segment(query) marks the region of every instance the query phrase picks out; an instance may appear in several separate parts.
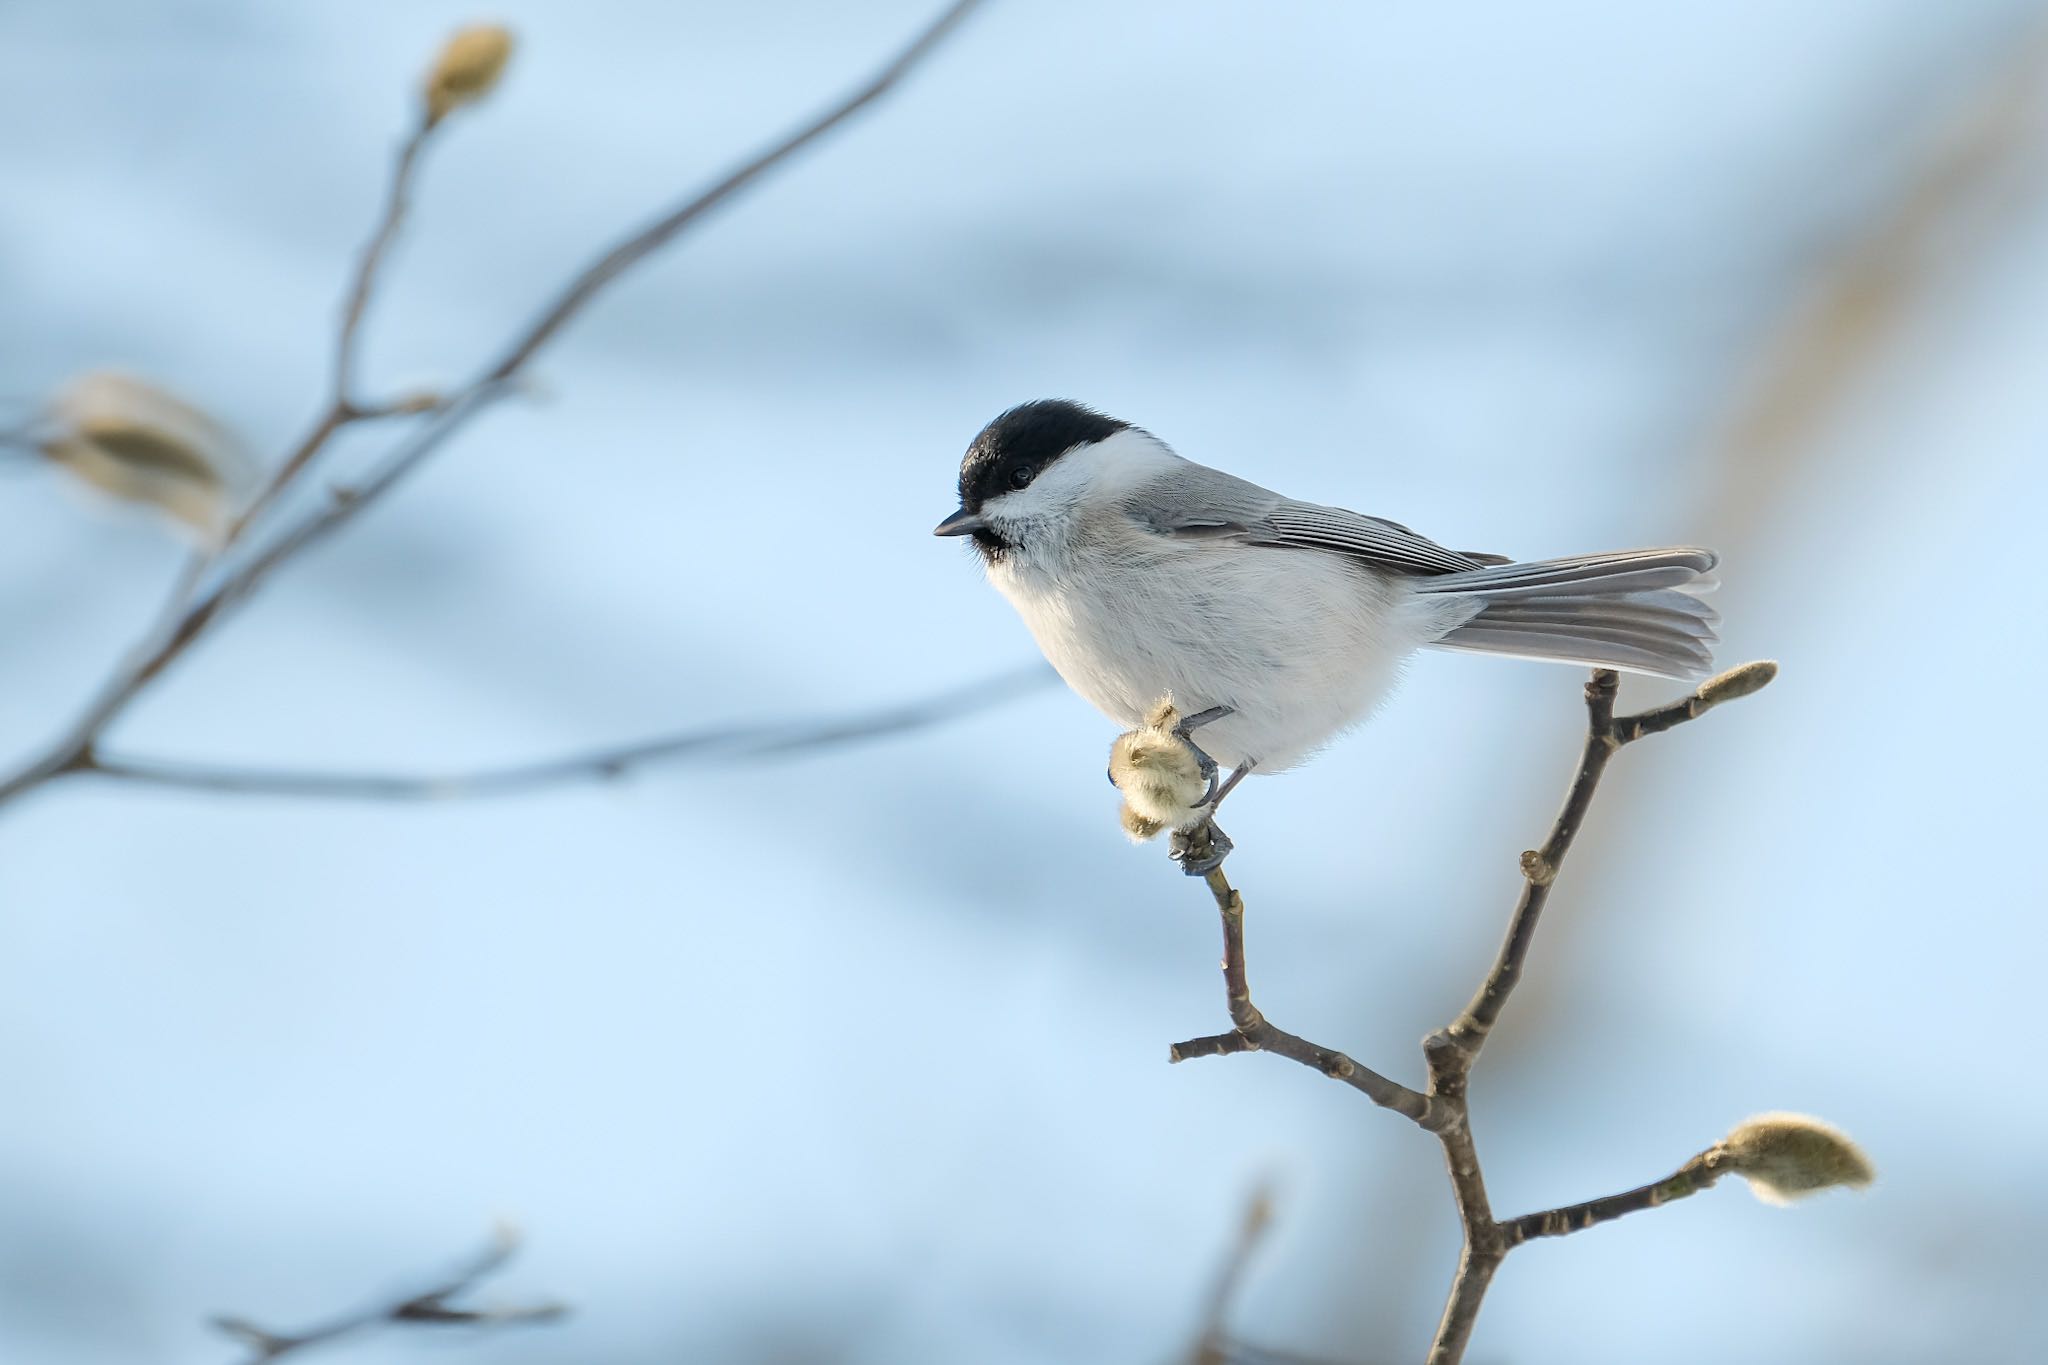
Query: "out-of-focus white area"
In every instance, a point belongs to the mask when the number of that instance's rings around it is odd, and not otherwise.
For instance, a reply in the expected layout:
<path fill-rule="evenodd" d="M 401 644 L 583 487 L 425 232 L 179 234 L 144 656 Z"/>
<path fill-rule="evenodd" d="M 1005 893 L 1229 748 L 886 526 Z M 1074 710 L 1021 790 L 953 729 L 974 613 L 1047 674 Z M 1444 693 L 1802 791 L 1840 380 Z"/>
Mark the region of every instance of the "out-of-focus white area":
<path fill-rule="evenodd" d="M 993 4 L 889 102 L 733 206 L 591 310 L 540 364 L 544 396 L 481 421 L 398 498 L 304 561 L 180 668 L 118 731 L 125 748 L 246 763 L 445 769 L 706 723 L 891 703 L 1029 660 L 1031 641 L 956 545 L 932 540 L 964 442 L 1003 405 L 1047 394 L 1087 399 L 1260 483 L 1394 517 L 1455 545 L 1531 556 L 1712 537 L 1726 548 L 1724 658 L 1780 658 L 1772 690 L 1622 757 L 1475 1088 L 1478 1136 L 1501 1213 L 1591 1197 L 1662 1175 L 1752 1111 L 1810 1109 L 1855 1133 L 1880 1165 L 1872 1192 L 1767 1210 L 1738 1187 L 1515 1255 L 1494 1284 L 1474 1361 L 1865 1364 L 2029 1359 L 2043 1337 L 2041 1012 L 2039 630 L 2026 568 L 2048 493 L 2048 150 L 2038 102 L 1998 164 L 1965 177 L 1885 332 L 1806 439 L 1736 475 L 1720 438 L 1798 309 L 2010 66 L 2040 17 L 2016 0 L 1609 4 Z M 202 1319 L 223 1310 L 287 1328 L 434 1270 L 510 1216 L 530 1243 L 493 1295 L 569 1300 L 569 1323 L 470 1345 L 475 1361 L 1161 1362 L 1183 1348 L 1249 1188 L 1275 1175 L 1279 1219 L 1234 1318 L 1249 1339 L 1343 1361 L 1419 1359 L 1456 1253 L 1436 1144 L 1348 1091 L 1273 1058 L 1164 1064 L 1168 1042 L 1225 1025 L 1209 897 L 1116 832 L 1103 720 L 1052 690 L 942 732 L 774 768 L 673 773 L 497 803 L 418 808 L 217 799 L 79 784 L 42 792 L 0 820 L 0 1359 L 56 1365 L 228 1359 Z M 169 384 L 279 452 L 318 403 L 341 279 L 372 215 L 417 75 L 467 3 L 123 3 L 0 8 L 0 396 L 20 409 L 82 368 L 121 363 Z M 852 83 L 927 16 L 927 5 L 512 3 L 495 7 L 523 41 L 506 85 L 437 144 L 366 338 L 374 390 L 459 380 L 597 247 Z M 1577 752 L 1580 677 L 1553 667 L 1433 655 L 1376 722 L 1303 771 L 1233 798 L 1257 999 L 1281 1024 L 1418 1083 L 1416 1044 L 1476 983 Z M 46 743 L 148 618 L 181 551 L 160 528 L 0 460 L 0 759 Z M 358 1347 L 364 1359 L 449 1358 L 431 1333 Z"/>

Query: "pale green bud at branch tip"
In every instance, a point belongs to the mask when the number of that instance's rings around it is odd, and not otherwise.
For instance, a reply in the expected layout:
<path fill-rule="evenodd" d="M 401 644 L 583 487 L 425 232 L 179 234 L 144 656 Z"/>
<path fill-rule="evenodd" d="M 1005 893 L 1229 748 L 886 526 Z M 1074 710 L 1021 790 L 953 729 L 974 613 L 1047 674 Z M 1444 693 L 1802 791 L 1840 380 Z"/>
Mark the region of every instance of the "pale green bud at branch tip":
<path fill-rule="evenodd" d="M 1771 683 L 1778 674 L 1778 663 L 1770 660 L 1759 660 L 1740 665 L 1716 675 L 1698 686 L 1696 694 L 1704 709 L 1752 695 Z"/>
<path fill-rule="evenodd" d="M 1734 1128 L 1710 1154 L 1715 1163 L 1744 1178 L 1761 1201 L 1780 1205 L 1831 1187 L 1867 1187 L 1874 1178 L 1874 1168 L 1866 1155 L 1844 1132 L 1814 1117 L 1793 1113 L 1775 1112 L 1755 1116 Z"/>
<path fill-rule="evenodd" d="M 423 90 L 427 123 L 431 127 L 455 110 L 477 102 L 489 95 L 500 79 L 512 53 L 515 41 L 510 30 L 502 25 L 480 24 L 460 28 L 447 40 L 425 82 Z"/>
<path fill-rule="evenodd" d="M 51 399 L 40 422 L 37 445 L 43 455 L 83 482 L 119 500 L 154 507 L 197 533 L 206 543 L 215 544 L 254 489 L 257 477 L 256 464 L 232 433 L 201 410 L 164 389 L 124 373 L 93 370 L 72 380 Z"/>

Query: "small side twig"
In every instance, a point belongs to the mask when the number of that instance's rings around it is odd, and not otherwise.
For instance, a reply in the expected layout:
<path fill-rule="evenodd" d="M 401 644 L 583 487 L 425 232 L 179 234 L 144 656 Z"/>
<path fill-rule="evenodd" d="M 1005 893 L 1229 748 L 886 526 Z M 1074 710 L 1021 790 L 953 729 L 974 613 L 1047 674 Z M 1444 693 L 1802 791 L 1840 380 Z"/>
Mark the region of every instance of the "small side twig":
<path fill-rule="evenodd" d="M 512 796 L 576 783 L 615 780 L 649 768 L 687 763 L 733 763 L 794 758 L 925 729 L 982 711 L 1049 684 L 1055 677 L 1040 664 L 918 701 L 836 718 L 705 727 L 626 744 L 518 764 L 441 774 L 350 772 L 244 768 L 93 750 L 75 765 L 73 773 L 153 786 L 233 795 L 368 801 L 448 801 Z"/>
<path fill-rule="evenodd" d="M 1672 1174 L 1660 1180 L 1627 1191 L 1571 1205 L 1524 1214 L 1500 1224 L 1505 1246 L 1510 1249 L 1534 1238 L 1569 1235 L 1635 1212 L 1653 1209 L 1709 1188 L 1730 1171 L 1722 1150 L 1711 1149 L 1692 1158 Z"/>
<path fill-rule="evenodd" d="M 212 1318 L 213 1327 L 248 1347 L 244 1365 L 264 1365 L 298 1352 L 381 1327 L 417 1325 L 489 1328 L 542 1324 L 565 1316 L 567 1307 L 556 1303 L 490 1308 L 459 1306 L 453 1302 L 505 1267 L 519 1248 L 517 1236 L 509 1231 L 500 1231 L 484 1250 L 442 1282 L 397 1301 L 364 1308 L 296 1332 L 275 1332 L 236 1315 Z"/>
<path fill-rule="evenodd" d="M 411 132 L 401 144 L 387 186 L 387 196 L 375 230 L 361 251 L 345 300 L 335 352 L 331 388 L 336 399 L 353 411 L 363 411 L 354 394 L 359 333 L 381 268 L 406 215 L 419 158 L 429 136 L 441 123 L 423 109 Z"/>
<path fill-rule="evenodd" d="M 374 468 L 366 478 L 283 532 L 192 609 L 209 621 L 224 608 L 246 597 L 275 566 L 324 538 L 395 487 L 481 410 L 510 390 L 531 361 L 600 292 L 741 191 L 888 93 L 965 19 L 981 0 L 956 0 L 901 51 L 857 89 L 789 135 L 754 155 L 716 182 L 611 247 L 577 275 L 489 367 L 433 408 L 428 424 Z"/>
<path fill-rule="evenodd" d="M 360 332 L 382 265 L 403 224 L 421 154 L 439 123 L 423 115 L 401 144 L 386 184 L 385 201 L 372 234 L 361 250 L 347 289 L 335 345 L 327 406 L 251 500 L 233 518 L 212 557 L 217 558 L 240 542 L 249 529 L 269 511 L 341 429 L 351 424 L 427 410 L 403 401 L 367 404 L 356 398 L 355 379 Z M 193 584 L 178 600 L 182 606 Z"/>
<path fill-rule="evenodd" d="M 1232 1339 L 1228 1329 L 1228 1318 L 1241 1292 L 1250 1264 L 1272 1224 L 1272 1195 L 1270 1187 L 1261 1184 L 1248 1199 L 1235 1236 L 1221 1266 L 1204 1307 L 1203 1321 L 1188 1359 L 1189 1365 L 1232 1365 Z"/>
<path fill-rule="evenodd" d="M 1251 1051 L 1270 1051 L 1348 1084 L 1379 1105 L 1428 1126 L 1429 1097 L 1363 1065 L 1343 1053 L 1317 1045 L 1273 1025 L 1252 1002 L 1248 984 L 1244 942 L 1244 903 L 1219 866 L 1204 877 L 1217 903 L 1222 922 L 1224 941 L 1223 967 L 1228 1008 L 1234 1027 L 1230 1033 L 1194 1038 L 1171 1046 L 1169 1062 Z M 1194 850 L 1197 857 L 1208 852 L 1197 843 Z M 1206 838 L 1206 831 L 1197 831 L 1196 840 Z"/>
<path fill-rule="evenodd" d="M 1469 1074 L 1522 975 L 1543 910 L 1610 760 L 1626 745 L 1695 719 L 1719 704 L 1757 692 L 1775 677 L 1776 664 L 1765 661 L 1743 665 L 1711 679 L 1677 703 L 1625 717 L 1613 714 L 1619 678 L 1610 670 L 1595 671 L 1585 689 L 1588 737 L 1562 807 L 1543 845 L 1521 856 L 1522 889 L 1501 947 L 1478 989 L 1452 1023 L 1424 1039 L 1423 1050 L 1429 1078 L 1427 1091 L 1418 1091 L 1373 1072 L 1344 1055 L 1273 1027 L 1251 1002 L 1245 960 L 1242 899 L 1218 870 L 1207 877 L 1222 920 L 1226 993 L 1233 1031 L 1175 1045 L 1170 1060 L 1269 1050 L 1347 1082 L 1383 1107 L 1404 1115 L 1439 1139 L 1464 1236 L 1459 1266 L 1428 1357 L 1429 1365 L 1456 1365 L 1463 1357 L 1487 1289 L 1508 1251 L 1534 1237 L 1568 1234 L 1705 1189 L 1724 1172 L 1719 1148 L 1702 1154 L 1663 1181 L 1599 1199 L 1500 1221 L 1492 1213 L 1469 1116 Z"/>

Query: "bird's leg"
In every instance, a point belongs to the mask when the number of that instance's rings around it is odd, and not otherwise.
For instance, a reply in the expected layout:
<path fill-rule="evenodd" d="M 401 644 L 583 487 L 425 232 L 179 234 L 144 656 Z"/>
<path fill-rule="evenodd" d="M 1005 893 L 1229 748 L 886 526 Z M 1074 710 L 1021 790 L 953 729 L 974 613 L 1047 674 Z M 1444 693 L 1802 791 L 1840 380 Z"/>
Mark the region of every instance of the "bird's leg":
<path fill-rule="evenodd" d="M 1220 786 L 1215 788 L 1205 802 L 1212 813 L 1241 781 L 1256 768 L 1256 759 L 1249 759 L 1233 770 Z"/>
<path fill-rule="evenodd" d="M 1256 764 L 1251 759 L 1240 765 L 1219 785 L 1217 763 L 1189 737 L 1194 730 L 1235 713 L 1233 706 L 1219 705 L 1183 718 L 1172 731 L 1195 756 L 1208 788 L 1194 806 L 1208 811 L 1198 824 L 1187 830 L 1176 830 L 1170 840 L 1169 856 L 1180 864 L 1187 875 L 1204 876 L 1219 867 L 1235 845 L 1213 820 L 1214 810 Z"/>
<path fill-rule="evenodd" d="M 1218 705 L 1194 714 L 1182 717 L 1174 727 L 1175 735 L 1184 740 L 1195 730 L 1235 713 L 1235 708 L 1227 705 Z"/>
<path fill-rule="evenodd" d="M 1218 766 L 1212 758 L 1189 737 L 1193 731 L 1233 714 L 1235 709 L 1227 705 L 1219 705 L 1182 718 L 1173 728 L 1172 733 L 1186 746 L 1196 759 L 1199 773 L 1208 783 L 1203 797 L 1194 804 L 1198 806 L 1208 805 L 1220 799 L 1217 777 Z M 1227 784 L 1222 790 L 1228 791 Z"/>

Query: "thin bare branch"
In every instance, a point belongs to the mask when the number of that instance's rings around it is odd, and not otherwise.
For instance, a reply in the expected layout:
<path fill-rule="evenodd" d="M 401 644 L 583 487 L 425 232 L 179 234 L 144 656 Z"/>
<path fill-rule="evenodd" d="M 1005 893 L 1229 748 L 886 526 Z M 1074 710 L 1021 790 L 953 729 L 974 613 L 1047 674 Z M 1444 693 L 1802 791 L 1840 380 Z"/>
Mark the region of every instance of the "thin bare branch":
<path fill-rule="evenodd" d="M 1329 1357 L 1319 1356 L 1252 1343 L 1234 1336 L 1226 1336 L 1216 1344 L 1216 1353 L 1211 1359 L 1215 1365 L 1347 1365 Z"/>
<path fill-rule="evenodd" d="M 1594 673 L 1585 690 L 1589 729 L 1579 768 L 1548 838 L 1540 849 L 1524 852 L 1520 862 L 1525 885 L 1497 959 L 1471 1001 L 1442 1035 L 1466 1056 L 1465 1069 L 1469 1070 L 1521 976 L 1540 916 L 1565 858 L 1586 817 L 1599 782 L 1611 758 L 1625 745 L 1693 720 L 1720 704 L 1758 692 L 1776 677 L 1776 663 L 1757 660 L 1719 674 L 1676 703 L 1618 719 L 1612 714 L 1619 676 L 1605 669 Z"/>
<path fill-rule="evenodd" d="M 1270 1229 L 1272 1218 L 1272 1194 L 1269 1186 L 1261 1183 L 1248 1198 L 1235 1235 L 1206 1302 L 1202 1324 L 1189 1358 L 1189 1365 L 1233 1365 L 1232 1340 L 1228 1330 L 1228 1318 L 1238 1298 L 1251 1261 Z"/>
<path fill-rule="evenodd" d="M 388 182 L 387 195 L 377 226 L 360 255 L 345 302 L 335 353 L 331 389 L 337 401 L 355 410 L 355 375 L 360 330 L 382 265 L 408 211 L 411 190 L 421 152 L 438 123 L 423 113 L 400 147 Z"/>
<path fill-rule="evenodd" d="M 1219 869 L 1207 875 L 1223 923 L 1226 995 L 1233 1031 L 1176 1044 L 1170 1060 L 1251 1051 L 1274 1051 L 1350 1084 L 1383 1107 L 1404 1115 L 1439 1138 L 1463 1235 L 1460 1263 L 1428 1357 L 1429 1365 L 1458 1365 L 1470 1340 L 1487 1289 L 1508 1252 L 1533 1236 L 1558 1235 L 1706 1188 L 1720 1172 L 1713 1152 L 1704 1154 L 1664 1181 L 1622 1194 L 1500 1222 L 1493 1217 L 1471 1124 L 1468 1094 L 1470 1072 L 1524 970 L 1541 914 L 1610 761 L 1626 744 L 1694 720 L 1719 704 L 1753 694 L 1774 679 L 1777 665 L 1762 660 L 1719 674 L 1676 703 L 1622 718 L 1613 714 L 1619 677 L 1610 670 L 1595 671 L 1585 689 L 1588 720 L 1585 747 L 1562 807 L 1543 846 L 1521 855 L 1523 888 L 1502 946 L 1479 988 L 1453 1022 L 1423 1041 L 1429 1088 L 1421 1093 L 1371 1071 L 1346 1056 L 1274 1028 L 1251 1002 L 1245 959 L 1242 900 Z"/>
<path fill-rule="evenodd" d="M 1280 1055 L 1354 1087 L 1375 1103 L 1427 1126 L 1429 1102 L 1424 1094 L 1378 1073 L 1342 1053 L 1316 1045 L 1271 1024 L 1252 1002 L 1247 977 L 1243 924 L 1244 904 L 1219 867 L 1205 875 L 1221 915 L 1224 943 L 1223 967 L 1228 1008 L 1234 1027 L 1230 1033 L 1187 1040 L 1170 1047 L 1169 1062 L 1248 1051 L 1266 1051 Z M 1195 857 L 1206 856 L 1207 850 L 1198 845 L 1193 851 Z"/>
<path fill-rule="evenodd" d="M 488 404 L 512 390 L 523 368 L 602 290 L 714 210 L 887 94 L 974 10 L 981 0 L 955 0 L 864 83 L 814 118 L 654 221 L 622 239 L 572 278 L 551 303 L 472 381 L 449 395 L 360 405 L 348 389 L 354 373 L 357 332 L 375 287 L 379 267 L 402 222 L 410 184 L 429 128 L 421 127 L 402 145 L 394 166 L 384 210 L 357 263 L 343 308 L 334 364 L 334 394 L 252 504 L 239 515 L 214 562 L 226 567 L 209 587 L 204 562 L 183 576 L 170 603 L 66 732 L 43 754 L 0 780 L 0 804 L 89 762 L 103 733 L 149 687 L 284 564 L 343 526 L 399 483 Z M 236 562 L 234 553 L 260 518 L 315 461 L 337 432 L 353 422 L 391 416 L 420 417 L 424 426 L 400 444 L 358 485 L 341 490 Z"/>
<path fill-rule="evenodd" d="M 464 1326 L 480 1328 L 532 1325 L 558 1320 L 568 1312 L 566 1306 L 553 1303 L 497 1308 L 463 1307 L 453 1302 L 505 1267 L 519 1247 L 514 1233 L 502 1229 L 483 1251 L 441 1283 L 402 1299 L 343 1314 L 312 1327 L 288 1333 L 263 1328 L 242 1317 L 220 1316 L 211 1320 L 214 1327 L 249 1348 L 244 1365 L 264 1365 L 304 1350 L 378 1328 L 407 1325 Z"/>
<path fill-rule="evenodd" d="M 574 316 L 605 288 L 725 202 L 888 93 L 974 10 L 981 0 L 956 0 L 869 80 L 819 116 L 757 154 L 702 191 L 614 245 L 576 277 L 491 366 L 448 398 L 422 429 L 383 460 L 363 480 L 287 529 L 192 609 L 204 629 L 225 608 L 247 597 L 276 566 L 321 540 L 389 492 L 484 408 L 508 391 L 519 374 Z"/>
<path fill-rule="evenodd" d="M 1478 990 L 1453 1023 L 1424 1040 L 1432 1110 L 1443 1118 L 1437 1130 L 1465 1238 L 1460 1263 L 1428 1359 L 1429 1365 L 1455 1365 L 1462 1360 L 1486 1292 L 1502 1260 L 1515 1243 L 1492 1215 L 1470 1121 L 1468 1089 L 1470 1071 L 1520 977 L 1543 909 L 1610 760 L 1624 745 L 1699 717 L 1718 704 L 1757 692 L 1775 677 L 1777 665 L 1764 661 L 1743 665 L 1708 680 L 1678 703 L 1619 719 L 1612 714 L 1619 676 L 1611 670 L 1595 671 L 1584 690 L 1589 722 L 1581 761 L 1548 838 L 1540 848 L 1521 855 L 1523 889 L 1501 949 Z"/>
<path fill-rule="evenodd" d="M 1672 1174 L 1660 1180 L 1627 1191 L 1571 1205 L 1521 1215 L 1500 1224 L 1505 1246 L 1508 1250 L 1534 1238 L 1569 1235 L 1632 1213 L 1652 1209 L 1707 1189 L 1730 1171 L 1719 1148 L 1700 1153 Z"/>
<path fill-rule="evenodd" d="M 743 189 L 888 93 L 976 8 L 981 0 L 956 0 L 903 49 L 859 87 L 807 123 L 736 167 L 721 179 L 615 245 L 571 283 L 486 374 L 485 381 L 502 381 L 517 372 L 593 297 L 616 278 L 667 244 L 672 238 Z"/>
<path fill-rule="evenodd" d="M 1453 1283 L 1426 1359 L 1426 1365 L 1457 1365 L 1468 1346 L 1484 1297 L 1504 1257 L 1504 1251 L 1476 1245 L 1469 1227 Z"/>
<path fill-rule="evenodd" d="M 1619 675 L 1603 669 L 1595 673 L 1584 691 L 1589 715 L 1588 733 L 1579 768 L 1550 834 L 1541 848 L 1522 855 L 1523 889 L 1506 938 L 1493 965 L 1474 996 L 1447 1031 L 1450 1040 L 1468 1055 L 1476 1056 L 1519 980 L 1538 922 L 1562 863 L 1586 816 L 1605 767 L 1620 746 L 1612 718 Z"/>
<path fill-rule="evenodd" d="M 328 406 L 248 504 L 241 509 L 230 524 L 218 550 L 221 554 L 240 542 L 245 534 L 283 495 L 341 429 L 356 422 L 420 411 L 395 404 L 365 405 L 356 400 L 354 389 L 360 330 L 383 263 L 403 224 L 421 153 L 438 124 L 423 116 L 401 144 L 386 184 L 385 200 L 372 233 L 360 252 L 346 292 L 335 345 Z"/>
<path fill-rule="evenodd" d="M 74 770 L 81 774 L 157 786 L 234 795 L 377 801 L 443 801 L 509 796 L 580 783 L 618 779 L 648 768 L 693 763 L 729 764 L 794 758 L 937 726 L 996 706 L 1051 683 L 1055 676 L 1040 664 L 913 702 L 832 718 L 703 727 L 618 746 L 500 767 L 440 774 L 349 773 L 243 768 L 95 751 Z"/>

